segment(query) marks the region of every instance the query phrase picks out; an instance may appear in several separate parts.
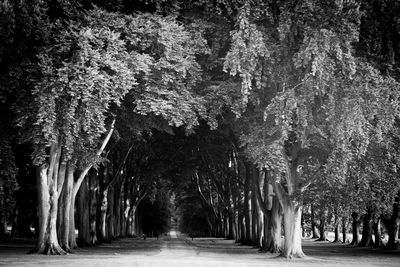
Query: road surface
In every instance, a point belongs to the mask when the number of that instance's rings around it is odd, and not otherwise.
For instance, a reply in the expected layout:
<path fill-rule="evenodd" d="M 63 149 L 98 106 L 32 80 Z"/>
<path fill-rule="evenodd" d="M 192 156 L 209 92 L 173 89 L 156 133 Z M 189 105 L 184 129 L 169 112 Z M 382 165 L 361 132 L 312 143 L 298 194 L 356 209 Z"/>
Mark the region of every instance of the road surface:
<path fill-rule="evenodd" d="M 255 248 L 236 244 L 232 241 L 228 240 L 212 238 L 191 239 L 172 231 L 169 235 L 160 237 L 158 241 L 156 238 L 138 239 L 123 239 L 96 247 L 92 247 L 76 250 L 73 254 L 62 256 L 26 255 L 32 244 L 19 245 L 14 247 L 0 243 L 0 266 L 76 266 L 80 267 L 99 266 L 159 266 L 163 267 L 174 266 L 188 266 L 192 267 L 201 266 L 211 267 L 232 266 L 340 266 L 400 266 L 400 253 L 396 252 L 389 253 L 370 249 L 362 249 L 340 244 L 336 245 L 316 242 L 309 240 L 304 241 L 304 250 L 308 256 L 304 259 L 288 260 L 269 253 L 261 253 Z"/>

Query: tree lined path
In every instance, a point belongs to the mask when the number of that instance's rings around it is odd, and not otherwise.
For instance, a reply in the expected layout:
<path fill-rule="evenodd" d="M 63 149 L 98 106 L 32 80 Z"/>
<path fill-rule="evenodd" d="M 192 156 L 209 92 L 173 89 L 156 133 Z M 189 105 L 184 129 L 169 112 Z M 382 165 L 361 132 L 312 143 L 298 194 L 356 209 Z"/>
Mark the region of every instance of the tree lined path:
<path fill-rule="evenodd" d="M 344 264 L 389 265 L 396 262 L 400 244 L 400 1 L 396 0 L 132 0 L 0 0 L 0 186 L 0 239 L 24 240 L 33 254 L 63 256 L 52 258 L 23 255 L 16 246 L 16 254 L 5 245 L 4 264 L 81 264 L 180 265 L 271 265 L 275 264 L 326 265 Z M 310 239 L 326 243 L 328 237 L 336 244 L 314 243 Z"/>

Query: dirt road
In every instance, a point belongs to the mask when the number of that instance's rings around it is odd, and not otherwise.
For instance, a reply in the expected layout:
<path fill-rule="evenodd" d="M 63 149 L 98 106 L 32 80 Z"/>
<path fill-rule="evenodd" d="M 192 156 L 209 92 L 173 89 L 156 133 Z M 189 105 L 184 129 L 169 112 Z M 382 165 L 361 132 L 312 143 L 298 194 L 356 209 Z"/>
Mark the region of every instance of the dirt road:
<path fill-rule="evenodd" d="M 185 236 L 172 232 L 169 236 L 160 237 L 159 241 L 155 238 L 139 239 L 123 239 L 99 246 L 75 250 L 74 254 L 63 256 L 26 255 L 26 253 L 32 244 L 18 244 L 13 246 L 0 243 L 0 265 L 5 266 L 77 266 L 81 267 L 98 266 L 159 266 L 163 267 L 174 266 L 188 266 L 192 267 L 201 266 L 211 267 L 224 266 L 325 266 L 400 266 L 400 252 L 386 253 L 371 249 L 362 249 L 340 244 L 336 245 L 325 243 L 320 243 L 309 240 L 304 240 L 304 250 L 308 256 L 304 259 L 287 260 L 270 253 L 261 253 L 255 248 L 239 245 L 229 240 L 210 238 L 205 238 L 192 240 Z"/>

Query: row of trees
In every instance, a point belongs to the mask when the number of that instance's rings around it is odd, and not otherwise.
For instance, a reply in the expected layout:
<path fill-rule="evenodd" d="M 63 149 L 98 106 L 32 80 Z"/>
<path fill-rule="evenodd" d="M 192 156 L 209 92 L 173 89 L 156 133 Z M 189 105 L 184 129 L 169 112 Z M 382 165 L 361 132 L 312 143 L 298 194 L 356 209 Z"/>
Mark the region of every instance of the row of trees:
<path fill-rule="evenodd" d="M 364 1 L 343 0 L 283 1 L 278 0 L 198 1 L 140 1 L 136 6 L 124 1 L 99 1 L 95 7 L 87 1 L 4 1 L 0 5 L 1 17 L 1 109 L 8 112 L 2 119 L 1 176 L 0 192 L 3 224 L 10 222 L 18 173 L 14 157 L 19 155 L 17 142 L 27 143 L 32 152 L 32 164 L 36 166 L 39 224 L 37 253 L 62 254 L 76 247 L 75 222 L 79 222 L 80 236 L 83 243 L 134 234 L 138 206 L 145 197 L 157 195 L 160 178 L 169 178 L 176 189 L 176 203 L 180 204 L 183 224 L 189 231 L 193 218 L 186 216 L 192 208 L 201 209 L 210 233 L 254 244 L 262 240 L 265 251 L 282 251 L 285 257 L 302 257 L 301 239 L 303 210 L 320 219 L 320 232 L 323 238 L 325 219 L 334 218 L 336 228 L 352 214 L 354 230 L 361 224 L 359 214 L 363 214 L 363 244 L 370 245 L 373 228 L 377 237 L 382 221 L 389 232 L 389 246 L 395 245 L 398 227 L 398 143 L 399 88 L 398 77 L 399 47 L 398 2 L 388 0 Z M 185 200 L 194 190 L 202 206 L 189 206 Z M 285 237 L 283 245 L 280 237 L 282 225 Z M 79 209 L 79 219 L 75 217 L 75 209 Z M 163 132 L 180 137 L 166 137 Z"/>

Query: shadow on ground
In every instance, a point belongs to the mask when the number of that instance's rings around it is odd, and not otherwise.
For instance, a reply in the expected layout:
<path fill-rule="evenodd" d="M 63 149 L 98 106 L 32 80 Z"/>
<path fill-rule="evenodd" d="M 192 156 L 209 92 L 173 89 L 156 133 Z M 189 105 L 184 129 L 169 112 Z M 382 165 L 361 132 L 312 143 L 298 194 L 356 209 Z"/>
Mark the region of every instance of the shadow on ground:
<path fill-rule="evenodd" d="M 192 240 L 185 235 L 177 236 L 164 236 L 159 239 L 153 238 L 142 239 L 136 238 L 126 238 L 93 247 L 79 248 L 72 254 L 61 256 L 27 255 L 27 253 L 35 244 L 35 240 L 19 239 L 0 241 L 0 265 L 5 266 L 77 266 L 81 267 L 96 266 L 186 266 L 205 266 L 209 267 L 216 266 L 364 266 L 400 266 L 400 251 L 386 251 L 369 248 L 359 248 L 343 244 L 335 244 L 327 242 L 314 242 L 314 240 L 303 240 L 303 248 L 308 257 L 304 259 L 287 260 L 275 254 L 259 252 L 257 248 L 237 244 L 230 240 L 215 238 L 196 238 Z"/>

